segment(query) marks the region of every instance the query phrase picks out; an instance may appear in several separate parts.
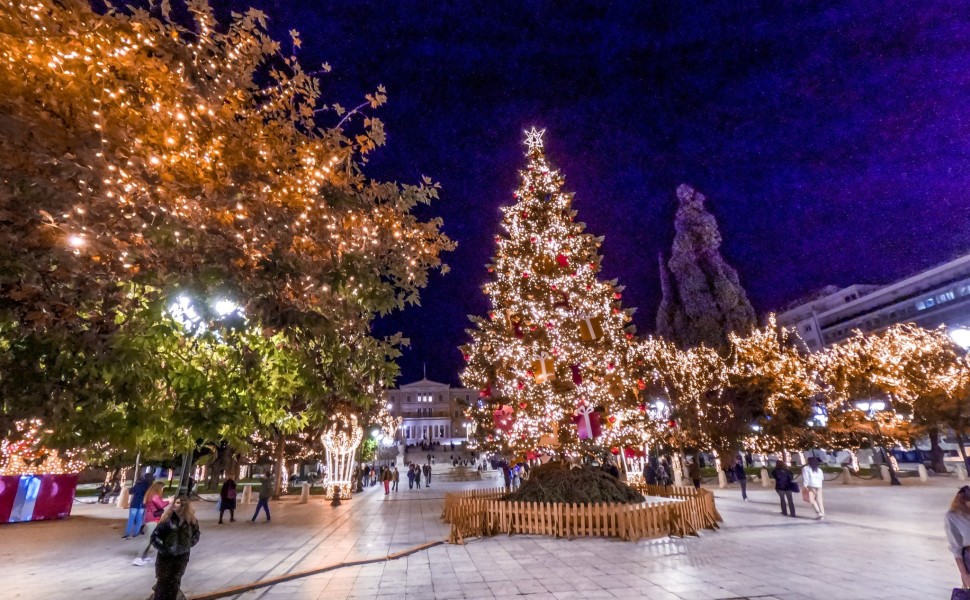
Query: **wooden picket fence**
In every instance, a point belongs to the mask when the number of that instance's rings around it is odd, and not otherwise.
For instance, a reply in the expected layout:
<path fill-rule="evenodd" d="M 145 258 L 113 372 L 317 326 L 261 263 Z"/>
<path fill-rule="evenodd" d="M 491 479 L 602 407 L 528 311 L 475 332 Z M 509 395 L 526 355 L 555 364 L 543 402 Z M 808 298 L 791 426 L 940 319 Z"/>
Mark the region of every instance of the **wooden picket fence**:
<path fill-rule="evenodd" d="M 681 520 L 675 525 L 687 533 L 679 533 L 675 535 L 686 535 L 695 533 L 701 529 L 718 529 L 723 519 L 716 508 L 713 493 L 702 488 L 698 489 L 691 486 L 671 486 L 649 485 L 644 484 L 639 487 L 641 492 L 651 496 L 679 499 L 686 505 L 679 516 Z"/>
<path fill-rule="evenodd" d="M 617 537 L 626 541 L 673 536 L 696 535 L 703 528 L 717 529 L 721 519 L 714 506 L 713 494 L 708 491 L 691 488 L 668 489 L 663 496 L 669 500 L 636 504 L 605 503 L 601 504 L 577 504 L 514 502 L 503 502 L 504 488 L 447 493 L 442 518 L 451 525 L 449 543 L 462 544 L 467 537 L 488 536 L 503 533 L 535 534 L 569 538 L 584 537 Z"/>

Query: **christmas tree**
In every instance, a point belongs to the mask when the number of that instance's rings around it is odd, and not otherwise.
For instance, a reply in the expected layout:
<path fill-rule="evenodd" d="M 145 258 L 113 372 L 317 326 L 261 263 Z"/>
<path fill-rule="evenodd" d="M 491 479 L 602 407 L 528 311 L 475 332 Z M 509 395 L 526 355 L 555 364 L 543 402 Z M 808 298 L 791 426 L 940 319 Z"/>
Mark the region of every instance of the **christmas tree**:
<path fill-rule="evenodd" d="M 601 261 L 598 251 L 603 239 L 584 232 L 585 224 L 573 221 L 576 213 L 571 207 L 573 194 L 563 191 L 563 178 L 545 159 L 541 132 L 533 128 L 526 137 L 528 166 L 521 174 L 521 185 L 514 194 L 515 204 L 502 208 L 504 235 L 496 236 L 497 251 L 488 270 L 494 278 L 483 287 L 492 307 L 487 318 L 470 317 L 476 327 L 468 331 L 474 341 L 462 349 L 468 364 L 461 377 L 467 386 L 480 389 L 480 397 L 467 411 L 477 427 L 476 436 L 485 449 L 520 457 L 535 453 L 574 457 L 595 455 L 640 442 L 638 387 L 628 360 L 633 327 L 628 324 L 633 310 L 620 308 L 622 286 L 598 279 Z"/>

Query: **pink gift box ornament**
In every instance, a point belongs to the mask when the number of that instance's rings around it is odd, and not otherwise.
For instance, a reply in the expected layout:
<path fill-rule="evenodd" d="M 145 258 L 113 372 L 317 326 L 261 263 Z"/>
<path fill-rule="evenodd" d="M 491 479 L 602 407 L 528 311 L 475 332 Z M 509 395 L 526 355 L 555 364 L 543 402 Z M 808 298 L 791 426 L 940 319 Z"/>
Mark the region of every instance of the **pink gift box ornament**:
<path fill-rule="evenodd" d="M 587 404 L 582 404 L 574 410 L 573 421 L 577 426 L 578 430 L 578 437 L 582 440 L 593 439 L 601 435 L 600 413 L 594 407 Z"/>

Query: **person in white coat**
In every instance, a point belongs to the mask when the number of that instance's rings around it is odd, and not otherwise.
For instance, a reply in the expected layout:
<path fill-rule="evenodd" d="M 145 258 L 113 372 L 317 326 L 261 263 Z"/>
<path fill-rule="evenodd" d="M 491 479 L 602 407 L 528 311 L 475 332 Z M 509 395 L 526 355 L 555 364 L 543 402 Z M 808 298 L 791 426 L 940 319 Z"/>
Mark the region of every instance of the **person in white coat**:
<path fill-rule="evenodd" d="M 825 514 L 824 509 L 822 489 L 824 477 L 824 473 L 821 468 L 821 462 L 819 458 L 813 456 L 808 458 L 808 463 L 802 469 L 802 475 L 803 485 L 807 492 L 808 501 L 813 507 L 816 512 L 818 521 L 824 519 Z"/>

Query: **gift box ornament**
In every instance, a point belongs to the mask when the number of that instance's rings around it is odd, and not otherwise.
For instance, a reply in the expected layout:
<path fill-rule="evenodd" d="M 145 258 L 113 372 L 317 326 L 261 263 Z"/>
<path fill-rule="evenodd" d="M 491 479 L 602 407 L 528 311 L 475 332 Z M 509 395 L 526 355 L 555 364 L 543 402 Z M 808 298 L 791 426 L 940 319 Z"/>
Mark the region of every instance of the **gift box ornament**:
<path fill-rule="evenodd" d="M 580 334 L 583 341 L 588 342 L 596 340 L 603 336 L 603 321 L 602 317 L 591 317 L 581 320 L 579 323 Z"/>
<path fill-rule="evenodd" d="M 582 375 L 580 369 L 580 364 L 574 364 L 569 366 L 572 373 L 572 380 L 575 385 L 581 385 L 583 381 Z"/>
<path fill-rule="evenodd" d="M 559 438 L 559 423 L 554 421 L 551 425 L 551 431 L 543 433 L 540 437 L 538 444 L 540 446 L 553 447 L 557 447 L 560 445 Z"/>
<path fill-rule="evenodd" d="M 554 359 L 547 354 L 543 354 L 540 358 L 532 362 L 532 372 L 537 383 L 544 383 L 555 379 Z"/>
<path fill-rule="evenodd" d="M 574 410 L 573 421 L 576 425 L 578 430 L 578 436 L 580 440 L 595 439 L 601 435 L 600 413 L 594 407 L 587 404 L 582 404 Z"/>

